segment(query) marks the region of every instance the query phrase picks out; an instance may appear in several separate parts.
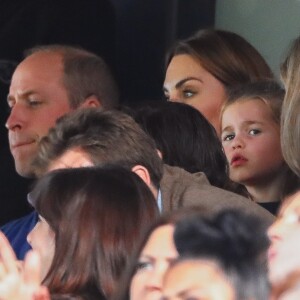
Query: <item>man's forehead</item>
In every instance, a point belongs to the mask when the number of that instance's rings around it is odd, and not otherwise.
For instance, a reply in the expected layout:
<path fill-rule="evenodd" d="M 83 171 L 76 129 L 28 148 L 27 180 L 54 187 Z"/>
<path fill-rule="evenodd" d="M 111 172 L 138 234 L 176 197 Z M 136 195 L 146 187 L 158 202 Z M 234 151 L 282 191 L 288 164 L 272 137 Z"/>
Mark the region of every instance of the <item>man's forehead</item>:
<path fill-rule="evenodd" d="M 45 75 L 51 71 L 51 73 L 56 71 L 60 73 L 63 72 L 63 56 L 59 53 L 53 52 L 37 52 L 27 57 L 22 61 L 19 64 L 16 68 L 14 74 L 13 72 L 12 80 L 24 73 L 30 75 L 33 73 L 41 74 L 46 73 Z"/>
<path fill-rule="evenodd" d="M 70 168 L 86 167 L 94 165 L 88 155 L 82 149 L 78 148 L 74 148 L 74 149 L 67 150 L 66 152 L 56 159 L 50 163 L 48 170 L 48 171 L 52 171 L 57 169 Z"/>

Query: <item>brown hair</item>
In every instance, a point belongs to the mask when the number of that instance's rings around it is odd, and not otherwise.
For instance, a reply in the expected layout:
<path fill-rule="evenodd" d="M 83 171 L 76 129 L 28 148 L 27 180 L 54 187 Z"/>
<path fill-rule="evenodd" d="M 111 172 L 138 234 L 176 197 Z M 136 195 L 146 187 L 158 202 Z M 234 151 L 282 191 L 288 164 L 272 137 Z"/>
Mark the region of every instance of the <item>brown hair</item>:
<path fill-rule="evenodd" d="M 167 64 L 169 64 L 173 56 L 181 54 L 187 54 L 192 56 L 198 60 L 203 68 L 205 69 L 221 82 L 225 85 L 226 90 L 231 87 L 236 85 L 255 81 L 259 79 L 273 78 L 272 71 L 264 59 L 252 45 L 242 37 L 235 33 L 227 31 L 214 29 L 203 29 L 187 39 L 176 43 L 167 56 Z"/>
<path fill-rule="evenodd" d="M 149 189 L 141 179 L 134 173 L 118 166 L 107 166 L 100 168 L 93 167 L 56 170 L 47 174 L 38 181 L 31 195 L 35 207 L 39 214 L 45 218 L 55 234 L 55 252 L 51 267 L 43 282 L 53 294 L 102 294 L 107 297 L 113 292 L 120 277 L 129 260 L 132 253 L 136 248 L 137 242 L 144 231 L 158 215 L 157 203 Z"/>
<path fill-rule="evenodd" d="M 46 46 L 39 46 L 29 49 L 25 53 L 26 57 L 39 53 L 60 54 L 62 57 L 64 73 L 63 78 L 63 83 L 67 91 L 69 97 L 69 101 L 72 108 L 76 108 L 87 98 L 91 96 L 95 96 L 101 104 L 103 108 L 107 109 L 117 107 L 119 100 L 119 94 L 117 86 L 110 69 L 103 59 L 95 54 L 83 49 L 64 45 L 48 45 Z"/>
<path fill-rule="evenodd" d="M 79 110 L 64 116 L 58 120 L 56 126 L 50 130 L 48 136 L 43 138 L 40 143 L 38 154 L 34 164 L 37 175 L 45 173 L 51 162 L 58 158 L 68 150 L 74 148 L 81 148 L 89 157 L 94 165 L 100 165 L 104 163 L 111 163 L 120 165 L 130 170 L 137 165 L 142 165 L 148 170 L 153 186 L 158 188 L 162 175 L 162 162 L 156 150 L 155 143 L 139 126 L 133 119 L 124 113 L 117 111 L 103 111 L 99 109 L 92 108 Z"/>
<path fill-rule="evenodd" d="M 250 99 L 256 99 L 261 101 L 265 103 L 270 109 L 274 122 L 280 126 L 280 122 L 282 106 L 283 101 L 285 93 L 285 91 L 276 81 L 272 80 L 261 80 L 252 83 L 248 83 L 234 87 L 229 92 L 227 100 L 223 106 L 221 113 L 221 116 L 228 106 L 237 102 L 246 101 Z"/>
<path fill-rule="evenodd" d="M 299 156 L 300 148 L 300 75 L 300 37 L 297 37 L 291 46 L 284 62 L 281 66 L 281 74 L 286 90 L 286 95 L 284 99 L 282 110 L 282 122 L 281 139 L 283 155 L 287 163 L 296 175 L 300 178 L 300 154 Z"/>

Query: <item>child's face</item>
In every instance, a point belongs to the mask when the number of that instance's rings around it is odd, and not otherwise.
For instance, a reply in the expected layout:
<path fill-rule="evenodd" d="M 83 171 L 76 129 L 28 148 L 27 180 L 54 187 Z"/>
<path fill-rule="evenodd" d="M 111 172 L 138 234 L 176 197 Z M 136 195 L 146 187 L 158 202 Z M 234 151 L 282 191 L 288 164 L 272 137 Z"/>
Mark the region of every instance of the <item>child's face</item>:
<path fill-rule="evenodd" d="M 280 127 L 272 118 L 271 109 L 262 100 L 256 99 L 246 99 L 232 104 L 227 107 L 223 113 L 222 120 L 222 142 L 227 159 L 229 163 L 229 173 L 231 180 L 246 185 L 256 185 L 271 182 L 273 177 L 277 176 L 283 164 L 283 160 L 280 143 Z"/>

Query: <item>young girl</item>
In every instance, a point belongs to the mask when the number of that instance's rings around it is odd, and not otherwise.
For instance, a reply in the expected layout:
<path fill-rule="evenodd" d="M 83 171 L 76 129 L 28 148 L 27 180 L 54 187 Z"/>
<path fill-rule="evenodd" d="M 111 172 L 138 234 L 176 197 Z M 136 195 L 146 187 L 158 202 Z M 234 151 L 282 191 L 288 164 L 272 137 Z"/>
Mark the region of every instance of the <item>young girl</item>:
<path fill-rule="evenodd" d="M 288 168 L 283 158 L 280 143 L 280 119 L 282 102 L 284 97 L 284 91 L 275 81 L 262 81 L 244 85 L 232 91 L 225 105 L 223 106 L 221 118 L 222 126 L 222 142 L 229 165 L 229 173 L 230 179 L 244 186 L 252 199 L 273 213 L 276 213 L 277 209 L 282 198 L 294 191 L 298 183 L 296 178 Z"/>

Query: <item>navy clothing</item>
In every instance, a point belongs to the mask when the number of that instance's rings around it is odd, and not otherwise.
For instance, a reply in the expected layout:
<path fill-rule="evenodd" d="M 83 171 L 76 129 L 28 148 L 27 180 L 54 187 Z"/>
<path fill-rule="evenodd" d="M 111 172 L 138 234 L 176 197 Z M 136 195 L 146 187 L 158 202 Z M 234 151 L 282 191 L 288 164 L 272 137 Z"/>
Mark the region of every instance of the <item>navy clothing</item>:
<path fill-rule="evenodd" d="M 12 246 L 15 252 L 18 259 L 23 260 L 25 255 L 31 248 L 27 241 L 27 237 L 28 233 L 32 230 L 38 221 L 38 215 L 36 211 L 33 212 L 21 218 L 12 221 L 8 223 L 1 227 L 1 231 L 5 234 Z"/>
<path fill-rule="evenodd" d="M 281 204 L 281 201 L 275 201 L 273 202 L 258 202 L 258 204 L 267 210 L 274 215 L 277 215 L 277 213 Z"/>

